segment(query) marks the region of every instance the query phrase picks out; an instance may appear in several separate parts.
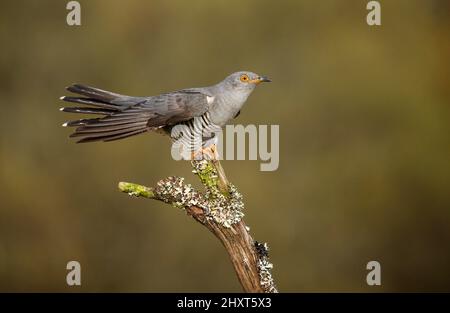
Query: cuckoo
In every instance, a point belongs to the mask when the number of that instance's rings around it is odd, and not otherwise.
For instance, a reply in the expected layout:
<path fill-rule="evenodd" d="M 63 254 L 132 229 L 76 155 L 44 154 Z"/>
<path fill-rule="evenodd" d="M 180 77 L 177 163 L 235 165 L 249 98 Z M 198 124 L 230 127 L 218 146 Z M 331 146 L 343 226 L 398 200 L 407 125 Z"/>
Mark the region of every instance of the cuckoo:
<path fill-rule="evenodd" d="M 107 142 L 122 139 L 149 131 L 154 131 L 169 135 L 175 141 L 181 141 L 184 146 L 188 145 L 190 153 L 197 153 L 192 144 L 196 138 L 200 138 L 200 152 L 215 144 L 217 137 L 213 134 L 239 115 L 242 108 L 248 97 L 259 83 L 272 81 L 266 77 L 247 71 L 242 71 L 231 74 L 222 81 L 209 87 L 191 88 L 145 97 L 127 96 L 80 84 L 70 85 L 66 90 L 81 96 L 63 96 L 60 100 L 80 104 L 59 109 L 64 112 L 100 115 L 100 117 L 78 119 L 64 123 L 63 126 L 75 127 L 75 131 L 69 137 L 79 137 L 78 143 L 83 143 L 101 141 Z"/>

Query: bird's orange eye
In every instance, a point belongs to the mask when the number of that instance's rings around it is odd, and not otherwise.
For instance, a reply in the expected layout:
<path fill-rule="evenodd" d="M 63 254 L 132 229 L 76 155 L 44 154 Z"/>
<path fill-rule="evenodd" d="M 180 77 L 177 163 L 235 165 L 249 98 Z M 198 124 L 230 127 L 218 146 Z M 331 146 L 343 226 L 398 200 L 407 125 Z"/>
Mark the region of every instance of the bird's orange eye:
<path fill-rule="evenodd" d="M 249 78 L 246 74 L 242 74 L 240 78 L 241 82 L 246 82 L 250 79 Z"/>

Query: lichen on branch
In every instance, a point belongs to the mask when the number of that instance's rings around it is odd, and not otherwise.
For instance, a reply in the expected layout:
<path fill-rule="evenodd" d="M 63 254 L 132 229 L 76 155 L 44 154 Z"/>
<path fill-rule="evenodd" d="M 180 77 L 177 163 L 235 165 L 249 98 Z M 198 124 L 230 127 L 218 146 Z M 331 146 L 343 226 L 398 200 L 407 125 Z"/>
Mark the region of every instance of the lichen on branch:
<path fill-rule="evenodd" d="M 257 263 L 260 278 L 260 282 L 261 286 L 265 289 L 265 292 L 270 293 L 277 292 L 271 272 L 273 268 L 273 264 L 269 260 L 269 253 L 268 255 L 269 248 L 267 243 L 260 243 L 257 241 L 255 241 L 255 247 L 259 257 Z"/>

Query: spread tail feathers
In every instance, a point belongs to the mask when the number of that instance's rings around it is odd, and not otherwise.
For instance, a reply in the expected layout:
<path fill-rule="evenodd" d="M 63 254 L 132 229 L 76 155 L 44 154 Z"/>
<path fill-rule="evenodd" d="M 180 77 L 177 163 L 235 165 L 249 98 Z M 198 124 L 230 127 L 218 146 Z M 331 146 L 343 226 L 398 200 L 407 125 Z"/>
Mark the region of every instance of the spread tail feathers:
<path fill-rule="evenodd" d="M 139 97 L 131 97 L 114 93 L 88 86 L 75 84 L 66 88 L 67 90 L 77 94 L 82 95 L 82 97 L 62 97 L 59 99 L 69 102 L 85 105 L 76 107 L 64 107 L 59 110 L 66 112 L 102 115 L 102 117 L 80 119 L 64 123 L 63 126 L 77 127 L 74 133 L 69 137 L 84 137 L 77 141 L 79 143 L 99 141 L 111 141 L 120 139 L 135 135 L 148 131 L 149 127 L 147 126 L 148 118 L 140 114 L 139 111 L 125 112 L 125 110 L 146 100 Z"/>

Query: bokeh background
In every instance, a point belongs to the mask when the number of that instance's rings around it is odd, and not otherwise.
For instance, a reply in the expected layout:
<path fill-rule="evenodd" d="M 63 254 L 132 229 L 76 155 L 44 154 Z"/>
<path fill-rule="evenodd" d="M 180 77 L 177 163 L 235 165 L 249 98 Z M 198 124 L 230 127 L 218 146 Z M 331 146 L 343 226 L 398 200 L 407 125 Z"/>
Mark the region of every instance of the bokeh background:
<path fill-rule="evenodd" d="M 130 95 L 150 95 L 187 87 L 208 85 L 241 68 L 270 76 L 274 83 L 262 85 L 250 98 L 237 121 L 242 124 L 280 124 L 280 167 L 274 172 L 259 172 L 259 161 L 224 161 L 228 176 L 246 197 L 246 219 L 256 240 L 269 242 L 274 276 L 280 291 L 450 291 L 450 126 L 449 1 L 382 1 L 382 27 L 366 25 L 366 0 L 340 1 L 224 1 L 139 1 L 81 0 L 82 26 L 66 25 L 66 1 L 18 1 L 2 1 L 0 13 L 0 101 L 1 105 L 0 248 L 0 291 L 30 291 L 195 292 L 241 291 L 227 255 L 218 240 L 180 211 L 158 202 L 130 198 L 117 191 L 117 181 L 132 181 L 150 185 L 169 175 L 185 176 L 189 182 L 196 182 L 187 163 L 171 160 L 169 140 L 157 134 L 146 134 L 118 142 L 77 145 L 67 138 L 71 130 L 60 127 L 61 123 L 75 116 L 58 112 L 67 85 L 79 82 Z M 382 287 L 367 287 L 365 266 L 370 259 L 382 263 Z M 82 287 L 68 287 L 65 281 L 67 261 L 78 260 L 82 267 Z"/>

